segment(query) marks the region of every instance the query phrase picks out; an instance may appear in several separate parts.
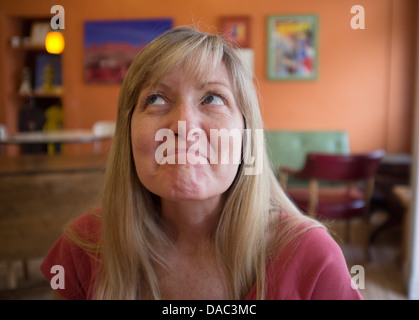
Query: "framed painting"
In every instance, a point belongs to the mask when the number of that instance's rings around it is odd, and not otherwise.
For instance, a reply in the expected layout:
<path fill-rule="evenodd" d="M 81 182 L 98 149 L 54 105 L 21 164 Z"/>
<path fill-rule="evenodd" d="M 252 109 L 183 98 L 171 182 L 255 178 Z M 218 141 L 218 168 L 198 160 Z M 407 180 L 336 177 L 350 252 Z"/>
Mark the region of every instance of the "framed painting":
<path fill-rule="evenodd" d="M 316 15 L 276 15 L 274 16 L 269 16 L 267 22 L 267 77 L 271 80 L 315 80 L 318 76 L 318 19 Z"/>
<path fill-rule="evenodd" d="M 58 92 L 62 89 L 62 81 L 61 60 L 61 56 L 52 54 L 44 53 L 38 53 L 35 57 L 35 65 L 34 84 L 34 88 L 35 92 L 41 93 Z"/>
<path fill-rule="evenodd" d="M 104 83 L 108 84 L 117 83 L 121 83 L 130 65 L 140 50 L 151 41 L 166 31 L 172 28 L 173 24 L 172 19 L 141 19 L 139 20 L 130 20 L 88 21 L 84 23 L 84 75 L 86 83 Z"/>
<path fill-rule="evenodd" d="M 221 28 L 224 38 L 242 48 L 250 48 L 250 17 L 243 16 L 241 17 L 222 17 L 220 20 Z"/>

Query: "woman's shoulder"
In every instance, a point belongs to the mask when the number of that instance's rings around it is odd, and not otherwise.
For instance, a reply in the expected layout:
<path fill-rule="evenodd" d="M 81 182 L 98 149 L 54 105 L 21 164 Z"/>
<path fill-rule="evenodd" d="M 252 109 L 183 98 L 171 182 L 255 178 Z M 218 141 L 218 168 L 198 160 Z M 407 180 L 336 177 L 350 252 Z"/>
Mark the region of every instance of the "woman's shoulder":
<path fill-rule="evenodd" d="M 340 247 L 323 224 L 305 217 L 283 214 L 279 229 L 278 249 L 271 257 L 268 269 L 269 289 L 269 297 L 280 297 L 288 299 L 321 299 L 360 298 L 359 293 L 351 288 L 351 279 L 343 253 Z"/>
<path fill-rule="evenodd" d="M 40 267 L 42 273 L 48 281 L 52 281 L 54 275 L 51 271 L 53 267 L 58 265 L 65 271 L 64 286 L 57 289 L 59 294 L 68 299 L 86 299 L 86 297 L 91 297 L 94 280 L 95 275 L 98 269 L 98 263 L 100 259 L 100 252 L 99 247 L 101 232 L 101 209 L 99 208 L 87 212 L 79 216 L 73 220 L 65 227 L 64 232 L 49 250 L 44 259 Z"/>
<path fill-rule="evenodd" d="M 102 227 L 102 208 L 94 208 L 79 216 L 74 219 L 66 226 L 65 231 L 65 235 L 77 235 L 77 237 L 82 239 L 88 242 L 98 242 L 100 239 Z"/>
<path fill-rule="evenodd" d="M 341 249 L 335 240 L 334 240 L 326 226 L 316 220 L 309 217 L 297 215 L 292 215 L 285 213 L 281 213 L 281 217 L 278 230 L 279 234 L 279 245 L 283 245 L 282 251 L 288 251 L 287 256 L 293 255 L 302 256 L 307 256 L 307 253 L 314 253 L 310 256 L 317 257 L 323 261 L 326 256 L 333 256 L 336 254 L 341 255 Z"/>

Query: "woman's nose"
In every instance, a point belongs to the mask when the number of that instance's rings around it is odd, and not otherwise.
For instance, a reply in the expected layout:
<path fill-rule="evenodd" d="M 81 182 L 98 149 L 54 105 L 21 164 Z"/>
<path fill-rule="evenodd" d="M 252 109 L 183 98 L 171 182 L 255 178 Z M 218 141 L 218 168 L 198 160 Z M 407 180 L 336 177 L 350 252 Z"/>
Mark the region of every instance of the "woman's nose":
<path fill-rule="evenodd" d="M 200 129 L 200 117 L 199 112 L 192 102 L 188 101 L 181 101 L 175 105 L 173 111 L 173 115 L 171 119 L 171 129 L 175 134 L 177 136 L 186 140 L 189 132 L 195 129 Z"/>

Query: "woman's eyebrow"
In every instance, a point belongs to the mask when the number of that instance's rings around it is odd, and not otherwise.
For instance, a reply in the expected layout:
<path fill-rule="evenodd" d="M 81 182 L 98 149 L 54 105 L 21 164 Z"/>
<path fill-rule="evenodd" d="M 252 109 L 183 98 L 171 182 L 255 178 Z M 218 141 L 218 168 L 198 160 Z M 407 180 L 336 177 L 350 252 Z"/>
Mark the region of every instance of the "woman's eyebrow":
<path fill-rule="evenodd" d="M 207 86 L 212 85 L 220 85 L 230 90 L 231 90 L 231 86 L 228 84 L 223 82 L 217 81 L 212 81 L 204 83 L 203 83 L 199 85 L 199 88 L 202 89 Z"/>
<path fill-rule="evenodd" d="M 162 87 L 166 89 L 170 89 L 171 87 L 167 84 L 163 82 L 159 82 L 155 87 Z"/>
<path fill-rule="evenodd" d="M 163 82 L 157 82 L 156 84 L 152 86 L 148 86 L 147 89 L 147 90 L 152 91 L 157 91 L 161 90 L 166 91 L 171 91 L 172 89 L 170 85 Z"/>
<path fill-rule="evenodd" d="M 215 86 L 219 85 L 224 87 L 227 89 L 231 90 L 231 88 L 230 84 L 220 81 L 210 81 L 208 82 L 198 83 L 196 87 L 200 90 L 201 90 L 208 86 Z M 159 82 L 152 88 L 157 89 L 159 89 L 160 88 L 164 90 L 171 90 L 171 86 L 163 82 Z"/>

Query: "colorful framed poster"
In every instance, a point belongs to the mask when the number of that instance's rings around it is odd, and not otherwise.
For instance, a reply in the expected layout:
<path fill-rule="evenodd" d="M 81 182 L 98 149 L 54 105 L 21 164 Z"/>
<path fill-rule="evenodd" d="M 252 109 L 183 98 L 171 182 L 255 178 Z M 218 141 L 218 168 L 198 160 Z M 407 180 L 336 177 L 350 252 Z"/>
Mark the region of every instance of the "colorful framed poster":
<path fill-rule="evenodd" d="M 221 25 L 221 29 L 223 33 L 224 38 L 236 45 L 242 48 L 250 48 L 250 18 L 245 16 L 242 17 L 223 17 L 220 19 Z"/>
<path fill-rule="evenodd" d="M 84 23 L 84 75 L 86 83 L 121 83 L 131 63 L 140 50 L 151 41 L 174 26 L 172 19 L 142 19 L 140 20 L 92 21 L 88 21 Z"/>
<path fill-rule="evenodd" d="M 318 74 L 318 18 L 314 15 L 282 15 L 278 16 L 269 16 L 267 23 L 268 36 L 267 47 L 267 77 L 271 80 L 312 80 L 317 78 Z"/>

